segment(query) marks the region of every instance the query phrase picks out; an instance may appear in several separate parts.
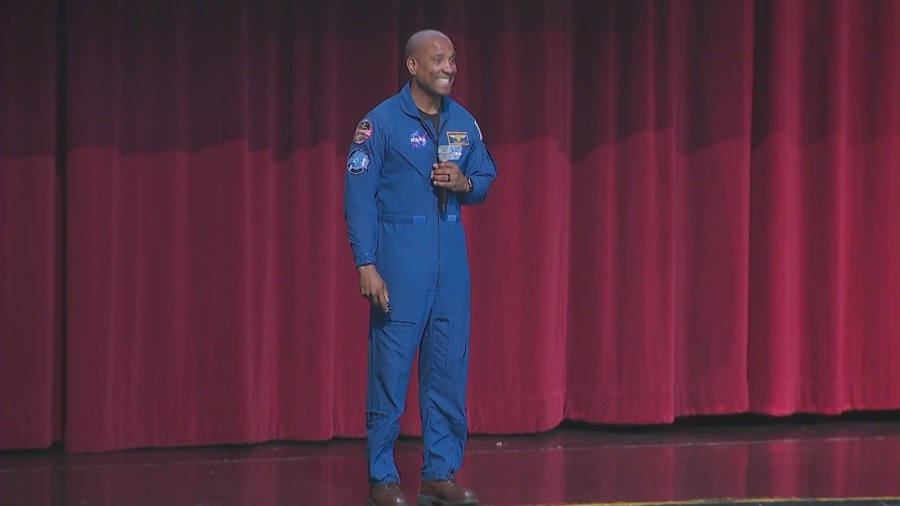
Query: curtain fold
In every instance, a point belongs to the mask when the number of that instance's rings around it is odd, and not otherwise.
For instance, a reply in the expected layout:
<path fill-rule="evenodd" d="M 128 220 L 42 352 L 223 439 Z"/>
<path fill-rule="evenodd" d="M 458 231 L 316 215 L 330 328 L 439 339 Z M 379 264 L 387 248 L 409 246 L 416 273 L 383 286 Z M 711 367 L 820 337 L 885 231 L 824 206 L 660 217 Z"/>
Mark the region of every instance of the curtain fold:
<path fill-rule="evenodd" d="M 373 106 L 397 91 L 406 79 L 402 59 L 405 38 L 422 27 L 440 28 L 454 38 L 460 69 L 453 96 L 475 114 L 501 173 L 486 204 L 465 210 L 473 289 L 469 429 L 479 434 L 547 431 L 564 420 L 622 424 L 668 423 L 682 416 L 755 412 L 777 415 L 900 408 L 900 94 L 900 3 L 890 0 L 540 2 L 526 8 L 514 0 L 485 3 L 230 1 L 210 3 L 170 0 L 148 4 L 88 0 L 78 3 L 16 0 L 3 7 L 0 98 L 0 448 L 42 447 L 60 439 L 72 451 L 364 436 L 367 304 L 359 295 L 342 214 L 344 155 L 355 125 Z M 414 379 L 401 425 L 405 435 L 420 433 Z"/>
<path fill-rule="evenodd" d="M 856 409 L 885 409 L 897 404 L 900 308 L 900 96 L 895 92 L 900 84 L 900 28 L 888 20 L 900 20 L 900 5 L 896 2 L 759 2 L 756 13 L 757 27 L 755 35 L 751 223 L 749 383 L 752 410 L 777 415 L 799 412 L 836 413 Z"/>
<path fill-rule="evenodd" d="M 60 439 L 62 427 L 62 313 L 60 293 L 62 289 L 62 244 L 59 182 L 57 176 L 57 20 L 54 2 L 46 0 L 35 2 L 10 2 L 0 7 L 0 164 L 0 448 L 40 448 Z"/>

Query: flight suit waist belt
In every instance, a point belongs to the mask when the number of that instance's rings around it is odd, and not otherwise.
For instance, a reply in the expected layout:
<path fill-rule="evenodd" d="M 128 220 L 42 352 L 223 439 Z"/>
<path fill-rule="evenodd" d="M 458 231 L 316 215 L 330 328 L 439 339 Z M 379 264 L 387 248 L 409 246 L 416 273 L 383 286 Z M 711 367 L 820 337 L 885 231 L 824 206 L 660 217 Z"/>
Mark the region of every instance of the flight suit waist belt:
<path fill-rule="evenodd" d="M 404 215 L 393 214 L 389 215 L 379 215 L 379 220 L 386 223 L 424 224 L 428 221 L 424 215 Z M 458 214 L 448 214 L 443 217 L 442 221 L 453 222 L 461 221 Z"/>

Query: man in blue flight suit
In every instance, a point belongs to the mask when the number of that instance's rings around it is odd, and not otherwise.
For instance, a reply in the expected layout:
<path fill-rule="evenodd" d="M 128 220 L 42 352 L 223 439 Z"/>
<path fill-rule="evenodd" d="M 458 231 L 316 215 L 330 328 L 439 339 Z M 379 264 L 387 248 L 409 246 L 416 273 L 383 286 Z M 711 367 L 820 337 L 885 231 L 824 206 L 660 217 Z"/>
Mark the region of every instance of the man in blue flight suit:
<path fill-rule="evenodd" d="M 407 504 L 399 484 L 400 480 L 393 453 L 415 353 L 419 350 L 419 395 L 424 447 L 422 480 L 417 501 L 419 505 L 478 505 L 475 493 L 457 483 L 452 474 L 461 467 L 467 434 L 466 397 L 469 355 L 470 279 L 461 206 L 483 202 L 498 172 L 472 115 L 449 97 L 457 71 L 454 47 L 447 35 L 431 30 L 415 33 L 406 44 L 406 63 L 411 79 L 398 94 L 382 102 L 358 123 L 349 149 L 345 182 L 345 213 L 354 257 L 360 276 L 360 293 L 371 301 L 366 427 L 370 491 L 368 504 L 374 506 Z"/>

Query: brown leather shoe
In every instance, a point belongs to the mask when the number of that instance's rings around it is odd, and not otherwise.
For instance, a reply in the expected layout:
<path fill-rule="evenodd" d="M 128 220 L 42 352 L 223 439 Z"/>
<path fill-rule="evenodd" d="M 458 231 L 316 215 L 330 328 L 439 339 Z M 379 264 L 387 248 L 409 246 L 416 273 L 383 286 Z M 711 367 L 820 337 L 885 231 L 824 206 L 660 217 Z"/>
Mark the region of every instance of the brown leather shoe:
<path fill-rule="evenodd" d="M 408 506 L 405 497 L 398 483 L 384 483 L 373 485 L 370 489 L 368 501 L 368 506 Z"/>
<path fill-rule="evenodd" d="M 422 481 L 417 499 L 418 506 L 477 506 L 479 501 L 474 491 L 464 487 L 457 483 L 454 478 L 448 480 L 436 481 Z"/>

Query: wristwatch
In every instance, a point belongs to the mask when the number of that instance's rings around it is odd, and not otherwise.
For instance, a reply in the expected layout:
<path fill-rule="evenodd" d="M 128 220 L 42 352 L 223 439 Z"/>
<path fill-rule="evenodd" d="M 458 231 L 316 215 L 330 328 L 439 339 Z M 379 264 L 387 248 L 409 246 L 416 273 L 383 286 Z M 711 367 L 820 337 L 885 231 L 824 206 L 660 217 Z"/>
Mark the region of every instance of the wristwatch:
<path fill-rule="evenodd" d="M 474 185 L 473 180 L 469 177 L 467 177 L 468 185 L 466 192 L 466 194 L 472 193 L 474 190 Z"/>

